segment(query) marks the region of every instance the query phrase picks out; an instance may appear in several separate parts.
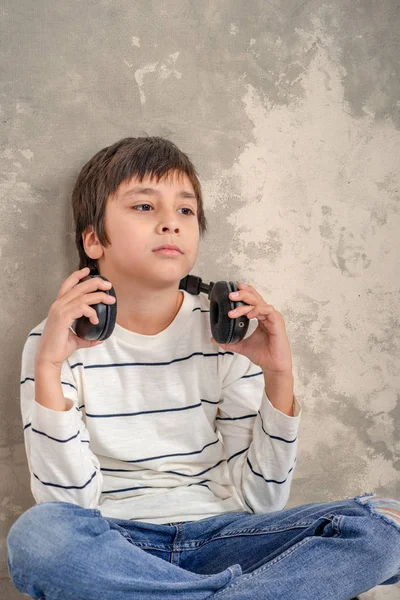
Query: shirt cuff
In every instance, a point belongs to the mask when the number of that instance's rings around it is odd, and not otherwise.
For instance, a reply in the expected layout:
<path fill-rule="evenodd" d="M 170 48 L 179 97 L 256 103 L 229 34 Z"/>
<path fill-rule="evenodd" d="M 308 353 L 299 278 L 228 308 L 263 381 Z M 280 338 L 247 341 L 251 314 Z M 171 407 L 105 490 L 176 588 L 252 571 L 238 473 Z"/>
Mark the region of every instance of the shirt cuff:
<path fill-rule="evenodd" d="M 275 408 L 270 401 L 264 389 L 263 393 L 262 402 L 265 412 L 265 417 L 269 423 L 273 422 L 278 428 L 280 427 L 287 430 L 296 431 L 299 425 L 302 413 L 302 405 L 294 394 L 293 397 L 293 416 L 288 415 Z"/>
<path fill-rule="evenodd" d="M 78 420 L 77 415 L 77 411 L 72 401 L 67 399 L 69 407 L 66 411 L 55 410 L 44 406 L 34 400 L 32 404 L 32 415 L 31 419 L 33 427 L 38 429 L 40 432 L 52 437 L 59 439 L 67 439 L 69 436 L 76 435 L 77 431 L 77 426 Z"/>

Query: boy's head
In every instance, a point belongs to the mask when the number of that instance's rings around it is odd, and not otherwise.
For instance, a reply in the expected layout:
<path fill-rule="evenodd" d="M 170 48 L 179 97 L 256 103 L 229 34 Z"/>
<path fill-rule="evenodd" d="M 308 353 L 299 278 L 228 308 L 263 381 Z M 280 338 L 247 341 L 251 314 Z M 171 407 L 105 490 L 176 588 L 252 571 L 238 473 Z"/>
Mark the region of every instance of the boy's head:
<path fill-rule="evenodd" d="M 157 261 L 156 269 L 161 273 L 166 271 L 166 266 L 171 267 L 178 280 L 188 274 L 197 258 L 199 238 L 207 231 L 207 222 L 204 212 L 201 188 L 195 168 L 186 154 L 180 151 L 171 141 L 158 137 L 140 137 L 136 138 L 125 138 L 99 151 L 84 165 L 79 174 L 72 193 L 72 203 L 76 232 L 75 239 L 79 254 L 79 268 L 96 268 L 100 274 L 118 273 L 123 277 L 135 272 L 138 277 L 151 277 L 151 261 Z M 152 252 L 154 248 L 163 244 L 176 244 L 184 251 L 182 256 L 171 258 Z M 148 191 L 133 193 L 134 188 L 147 188 Z M 153 188 L 156 192 L 150 192 L 148 188 Z"/>

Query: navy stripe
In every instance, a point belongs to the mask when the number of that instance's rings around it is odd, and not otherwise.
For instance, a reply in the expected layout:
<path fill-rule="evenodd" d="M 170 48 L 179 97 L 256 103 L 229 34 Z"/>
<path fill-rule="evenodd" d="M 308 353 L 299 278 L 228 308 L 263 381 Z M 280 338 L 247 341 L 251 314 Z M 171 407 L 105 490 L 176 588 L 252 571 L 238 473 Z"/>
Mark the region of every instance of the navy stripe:
<path fill-rule="evenodd" d="M 228 354 L 233 356 L 234 352 L 216 352 L 210 353 L 198 352 L 194 352 L 184 357 L 162 362 L 151 362 L 147 363 L 143 362 L 111 363 L 107 364 L 100 364 L 84 365 L 81 361 L 69 366 L 72 369 L 79 366 L 83 366 L 84 369 L 103 368 L 126 366 L 164 366 L 183 361 L 188 360 L 194 356 L 215 357 L 215 356 Z M 243 379 L 263 375 L 262 371 L 256 373 L 243 376 L 239 379 Z M 23 381 L 20 382 L 21 385 L 28 380 L 34 381 L 34 379 L 30 377 L 26 377 Z"/>
<path fill-rule="evenodd" d="M 72 369 L 79 366 L 83 366 L 84 369 L 105 368 L 125 366 L 163 366 L 173 364 L 173 363 L 188 360 L 194 356 L 215 357 L 215 356 L 228 354 L 232 355 L 235 353 L 227 351 L 228 352 L 216 352 L 210 353 L 198 352 L 194 352 L 184 357 L 162 362 L 151 362 L 147 363 L 143 362 L 111 363 L 107 364 L 99 364 L 85 365 L 81 362 L 75 363 L 69 367 Z M 262 371 L 252 374 L 242 376 L 240 379 L 243 379 L 263 375 Z M 33 377 L 27 377 L 20 382 L 20 386 L 28 380 L 34 381 Z M 74 385 L 68 382 L 63 382 L 67 385 L 76 388 Z"/>
<path fill-rule="evenodd" d="M 287 477 L 286 479 L 282 481 L 278 481 L 273 479 L 265 479 L 262 474 L 256 472 L 253 468 L 248 457 L 247 458 L 247 462 L 249 465 L 251 469 L 254 474 L 260 477 L 266 482 L 268 483 L 271 482 L 279 484 L 282 484 L 286 482 L 287 481 Z M 288 471 L 288 476 L 292 470 L 293 470 L 295 465 Z M 294 462 L 296 462 L 296 458 L 295 457 Z"/>
<path fill-rule="evenodd" d="M 46 482 L 42 481 L 34 472 L 33 474 L 35 477 L 37 479 L 44 485 L 52 487 L 56 487 L 64 489 L 82 489 L 88 485 L 93 479 L 97 474 L 97 471 L 95 471 L 87 482 L 82 486 L 65 486 L 48 482 Z"/>
<path fill-rule="evenodd" d="M 207 488 L 211 491 L 211 489 L 207 484 L 201 483 L 197 483 L 195 484 L 190 484 L 193 485 L 201 485 Z"/>
<path fill-rule="evenodd" d="M 33 473 L 34 477 L 40 481 L 44 485 L 51 487 L 66 489 L 82 489 L 86 487 L 90 483 L 91 483 L 94 478 L 97 474 L 97 471 L 95 471 L 87 482 L 82 486 L 65 486 L 58 484 L 47 482 L 42 481 L 35 473 Z M 106 491 L 102 491 L 101 494 L 104 494 L 116 492 L 121 492 L 142 489 L 161 489 L 154 486 L 140 486 L 136 487 L 122 489 Z M 193 485 L 203 485 L 212 491 L 206 484 L 205 482 L 212 480 L 205 479 L 201 482 L 197 482 L 189 484 L 184 487 L 189 487 Z"/>
<path fill-rule="evenodd" d="M 137 486 L 135 487 L 125 488 L 113 490 L 109 490 L 101 491 L 101 494 L 105 494 L 119 492 L 124 492 L 137 490 L 144 489 L 154 489 L 154 486 Z"/>
<path fill-rule="evenodd" d="M 125 416 L 137 416 L 137 415 L 153 413 L 171 412 L 187 410 L 200 407 L 202 402 L 205 402 L 213 404 L 218 404 L 220 401 L 214 402 L 201 399 L 200 403 L 183 407 L 173 408 L 167 409 L 163 409 L 144 411 L 139 411 L 135 413 L 125 413 L 103 414 L 97 415 L 89 413 L 85 413 L 86 417 L 97 418 L 103 418 Z M 79 412 L 81 412 L 81 408 L 85 408 L 85 404 L 83 404 L 79 407 L 74 408 Z M 24 427 L 24 429 L 32 424 L 30 423 Z"/>
<path fill-rule="evenodd" d="M 32 427 L 32 423 L 28 423 L 23 429 L 24 432 L 26 428 L 27 429 L 29 428 L 27 427 Z M 89 440 L 82 440 L 80 441 L 84 442 L 82 441 L 86 442 Z M 36 431 L 35 428 L 33 431 L 37 432 Z M 78 407 L 76 410 L 79 411 Z M 45 435 L 44 433 L 43 435 Z"/>
<path fill-rule="evenodd" d="M 200 454 L 204 451 L 204 449 L 210 446 L 220 442 L 220 440 L 218 439 L 214 441 L 205 445 L 201 450 L 190 452 L 184 453 L 180 453 L 168 454 L 139 459 L 124 461 L 120 461 L 126 463 L 139 463 L 162 458 L 181 456 L 187 456 L 191 455 Z M 107 471 L 111 471 L 122 472 L 126 471 L 129 472 L 133 472 L 132 470 L 124 469 L 107 469 L 105 468 L 101 470 Z"/>
<path fill-rule="evenodd" d="M 241 378 L 243 379 L 246 378 L 250 378 L 256 376 L 263 375 L 263 371 L 260 371 L 253 374 L 245 375 Z"/>
<path fill-rule="evenodd" d="M 255 512 L 248 502 L 244 492 L 244 490 L 242 490 L 243 500 L 244 498 L 245 503 L 253 514 L 255 513 Z"/>
<path fill-rule="evenodd" d="M 67 385 L 77 390 L 76 386 L 68 382 L 61 380 L 61 384 Z M 26 377 L 22 382 L 21 380 L 20 385 L 24 384 L 25 382 L 29 380 L 33 382 L 35 381 L 35 379 L 31 377 Z"/>
<path fill-rule="evenodd" d="M 156 456 L 145 458 L 137 459 L 130 461 L 120 461 L 128 463 L 144 462 L 152 460 L 157 460 L 161 458 L 166 458 L 180 456 L 187 456 L 191 455 L 200 454 L 208 447 L 218 443 L 222 440 L 218 439 L 205 445 L 201 450 L 184 453 L 178 453 L 168 454 Z M 38 433 L 48 438 L 58 442 L 64 443 L 76 438 L 80 434 L 78 433 L 65 440 L 61 440 L 50 436 L 32 427 L 32 432 Z M 104 468 L 100 470 L 106 471 L 125 472 L 134 472 L 130 469 L 108 469 Z M 85 442 L 89 443 L 89 440 L 81 440 L 81 442 Z"/>
<path fill-rule="evenodd" d="M 200 482 L 195 482 L 185 485 L 185 487 L 189 487 L 193 485 L 198 485 L 202 484 L 206 482 L 210 482 L 213 480 L 205 479 Z"/>
<path fill-rule="evenodd" d="M 260 411 L 258 411 L 258 413 L 260 416 L 262 425 L 262 429 L 266 435 L 268 435 L 270 438 L 279 440 L 289 444 L 292 443 L 294 443 L 297 439 L 297 435 L 294 439 L 290 440 L 286 440 L 286 439 L 279 436 L 274 436 L 270 434 L 265 430 L 262 417 Z"/>
<path fill-rule="evenodd" d="M 78 362 L 72 365 L 71 366 L 71 370 L 77 366 L 82 366 L 86 369 L 109 368 L 113 367 L 128 366 L 164 366 L 188 360 L 194 356 L 214 357 L 220 355 L 229 354 L 233 355 L 233 352 L 212 352 L 208 353 L 200 352 L 194 352 L 186 356 L 180 358 L 172 359 L 171 361 L 153 362 L 133 362 L 119 363 L 97 364 L 85 365 L 84 366 L 82 362 Z"/>
<path fill-rule="evenodd" d="M 125 366 L 164 366 L 183 361 L 188 360 L 194 356 L 214 357 L 221 355 L 234 355 L 234 353 L 229 351 L 224 352 L 214 352 L 210 353 L 198 352 L 194 352 L 189 355 L 169 361 L 157 362 L 133 362 L 119 363 L 99 364 L 85 365 L 81 362 L 75 363 L 69 367 L 72 369 L 82 365 L 84 369 L 107 368 Z M 239 379 L 243 379 L 263 375 L 262 370 L 256 373 L 243 376 Z M 27 376 L 24 381 L 19 382 L 22 384 L 29 379 L 33 381 L 35 380 Z"/>
<path fill-rule="evenodd" d="M 97 472 L 94 472 L 91 478 L 82 486 L 65 486 L 48 482 L 42 481 L 34 472 L 33 474 L 42 484 L 47 486 L 65 489 L 82 489 L 88 485 L 93 479 L 97 474 Z M 165 489 L 163 488 L 158 488 L 154 486 L 140 486 L 136 487 L 114 490 L 110 490 L 102 491 L 101 495 L 105 494 L 130 491 L 144 489 Z M 189 484 L 184 487 L 189 487 L 193 485 L 201 485 L 208 488 L 211 491 L 210 487 L 204 482 L 211 481 L 206 479 L 201 482 L 197 482 Z"/>
<path fill-rule="evenodd" d="M 223 355 L 227 354 L 233 356 L 235 352 L 229 351 L 222 352 L 219 351 L 215 352 L 206 353 L 200 352 L 194 352 L 187 356 L 169 361 L 150 363 L 138 362 L 119 363 L 101 364 L 83 365 L 82 361 L 69 366 L 72 369 L 78 366 L 83 366 L 84 369 L 100 368 L 104 368 L 124 366 L 159 366 L 171 364 L 175 362 L 180 362 L 186 360 L 188 360 L 194 356 L 214 357 L 219 355 Z M 264 373 L 261 371 L 254 374 L 249 375 L 245 375 L 243 378 L 251 377 L 259 375 Z M 41 335 L 41 332 L 36 334 L 28 334 L 31 335 Z"/>
<path fill-rule="evenodd" d="M 257 413 L 253 414 L 249 414 L 244 416 L 236 417 L 227 417 L 229 418 L 216 417 L 216 420 L 227 421 L 232 421 L 237 420 L 250 418 L 258 416 L 257 415 Z"/>
<path fill-rule="evenodd" d="M 230 460 L 246 451 L 247 449 L 248 451 L 249 447 L 247 447 L 242 450 L 240 450 L 227 459 L 227 462 L 228 464 Z"/>
<path fill-rule="evenodd" d="M 275 480 L 267 480 L 260 474 L 255 471 L 254 470 L 252 466 L 248 457 L 247 456 L 247 461 L 253 473 L 263 478 L 266 482 L 271 481 L 277 483 L 283 483 L 287 480 L 282 481 L 284 482 L 279 482 Z M 228 464 L 230 460 L 244 452 L 250 448 L 248 447 L 244 449 L 237 452 L 227 459 Z M 293 467 L 289 470 L 288 474 L 292 471 L 294 467 Z M 295 459 L 294 463 L 295 461 L 296 463 L 296 457 Z"/>
<path fill-rule="evenodd" d="M 54 441 L 61 442 L 59 443 L 64 443 L 68 442 L 73 439 L 77 438 L 79 435 L 79 431 L 74 435 L 64 440 L 52 437 L 32 427 L 32 431 L 39 434 L 44 436 Z"/>
<path fill-rule="evenodd" d="M 195 477 L 203 474 L 215 468 L 219 465 L 224 462 L 226 462 L 226 459 L 222 459 L 222 460 L 210 467 L 196 474 L 192 475 L 186 475 L 188 474 L 166 470 L 168 471 L 163 471 L 163 473 L 169 473 L 179 475 L 185 477 Z"/>
<path fill-rule="evenodd" d="M 183 407 L 156 410 L 142 411 L 130 413 L 123 413 L 105 414 L 101 414 L 97 415 L 85 412 L 87 417 L 96 418 L 104 418 L 124 416 L 135 416 L 143 414 L 160 413 L 181 411 L 188 410 L 194 408 L 201 407 L 201 402 L 196 404 Z"/>
<path fill-rule="evenodd" d="M 112 490 L 106 490 L 101 492 L 101 494 L 106 494 L 120 492 L 120 493 L 124 492 L 137 490 L 144 489 L 150 489 L 159 490 L 166 489 L 171 490 L 171 488 L 165 488 L 154 486 L 135 486 L 137 487 L 124 488 Z M 210 480 L 204 480 L 201 482 L 197 482 L 183 486 L 178 486 L 181 487 L 188 487 L 194 485 L 204 485 L 209 489 L 211 489 L 207 485 L 203 483 L 203 482 L 208 481 L 212 481 Z"/>
<path fill-rule="evenodd" d="M 242 495 L 245 503 L 251 512 L 252 513 L 254 514 L 255 512 L 247 500 L 243 489 L 242 490 Z M 229 463 L 230 460 L 235 457 L 239 455 L 244 453 L 245 451 L 249 449 L 249 447 L 244 448 L 244 449 L 237 452 L 230 457 L 227 461 Z"/>

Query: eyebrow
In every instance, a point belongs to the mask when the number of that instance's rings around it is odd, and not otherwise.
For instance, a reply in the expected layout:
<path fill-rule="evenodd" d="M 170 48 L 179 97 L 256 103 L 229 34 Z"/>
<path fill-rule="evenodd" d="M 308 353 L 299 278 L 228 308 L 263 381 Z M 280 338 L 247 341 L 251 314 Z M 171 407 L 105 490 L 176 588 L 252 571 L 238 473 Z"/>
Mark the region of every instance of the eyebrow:
<path fill-rule="evenodd" d="M 160 196 L 161 192 L 155 188 L 147 187 L 135 186 L 127 191 L 122 195 L 122 199 L 133 196 L 139 194 L 143 194 L 151 196 Z M 197 200 L 195 195 L 191 192 L 184 190 L 180 190 L 176 195 L 179 197 L 187 198 L 191 198 Z"/>

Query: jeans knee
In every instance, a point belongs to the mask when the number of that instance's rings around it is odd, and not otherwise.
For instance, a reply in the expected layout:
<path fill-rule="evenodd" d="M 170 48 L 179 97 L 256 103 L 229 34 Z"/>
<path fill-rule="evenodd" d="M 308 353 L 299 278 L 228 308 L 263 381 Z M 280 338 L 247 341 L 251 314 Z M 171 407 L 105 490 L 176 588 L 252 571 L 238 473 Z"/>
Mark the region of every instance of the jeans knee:
<path fill-rule="evenodd" d="M 42 581 L 54 581 L 54 577 L 58 577 L 64 565 L 68 565 L 71 556 L 76 550 L 76 546 L 83 545 L 90 540 L 90 536 L 105 532 L 109 527 L 105 520 L 96 518 L 101 514 L 97 509 L 87 509 L 75 504 L 66 502 L 43 502 L 35 505 L 26 511 L 14 522 L 7 536 L 7 560 L 10 577 L 14 584 L 21 592 L 35 590 L 35 594 L 40 593 Z"/>
<path fill-rule="evenodd" d="M 48 565 L 54 557 L 54 543 L 62 543 L 65 541 L 60 539 L 59 530 L 60 512 L 61 506 L 70 503 L 50 502 L 45 502 L 34 505 L 20 515 L 11 527 L 6 538 L 7 546 L 7 561 L 9 570 L 11 575 L 18 572 L 22 566 L 26 569 L 31 566 L 35 569 L 40 564 Z M 46 548 L 51 551 L 46 552 Z"/>

